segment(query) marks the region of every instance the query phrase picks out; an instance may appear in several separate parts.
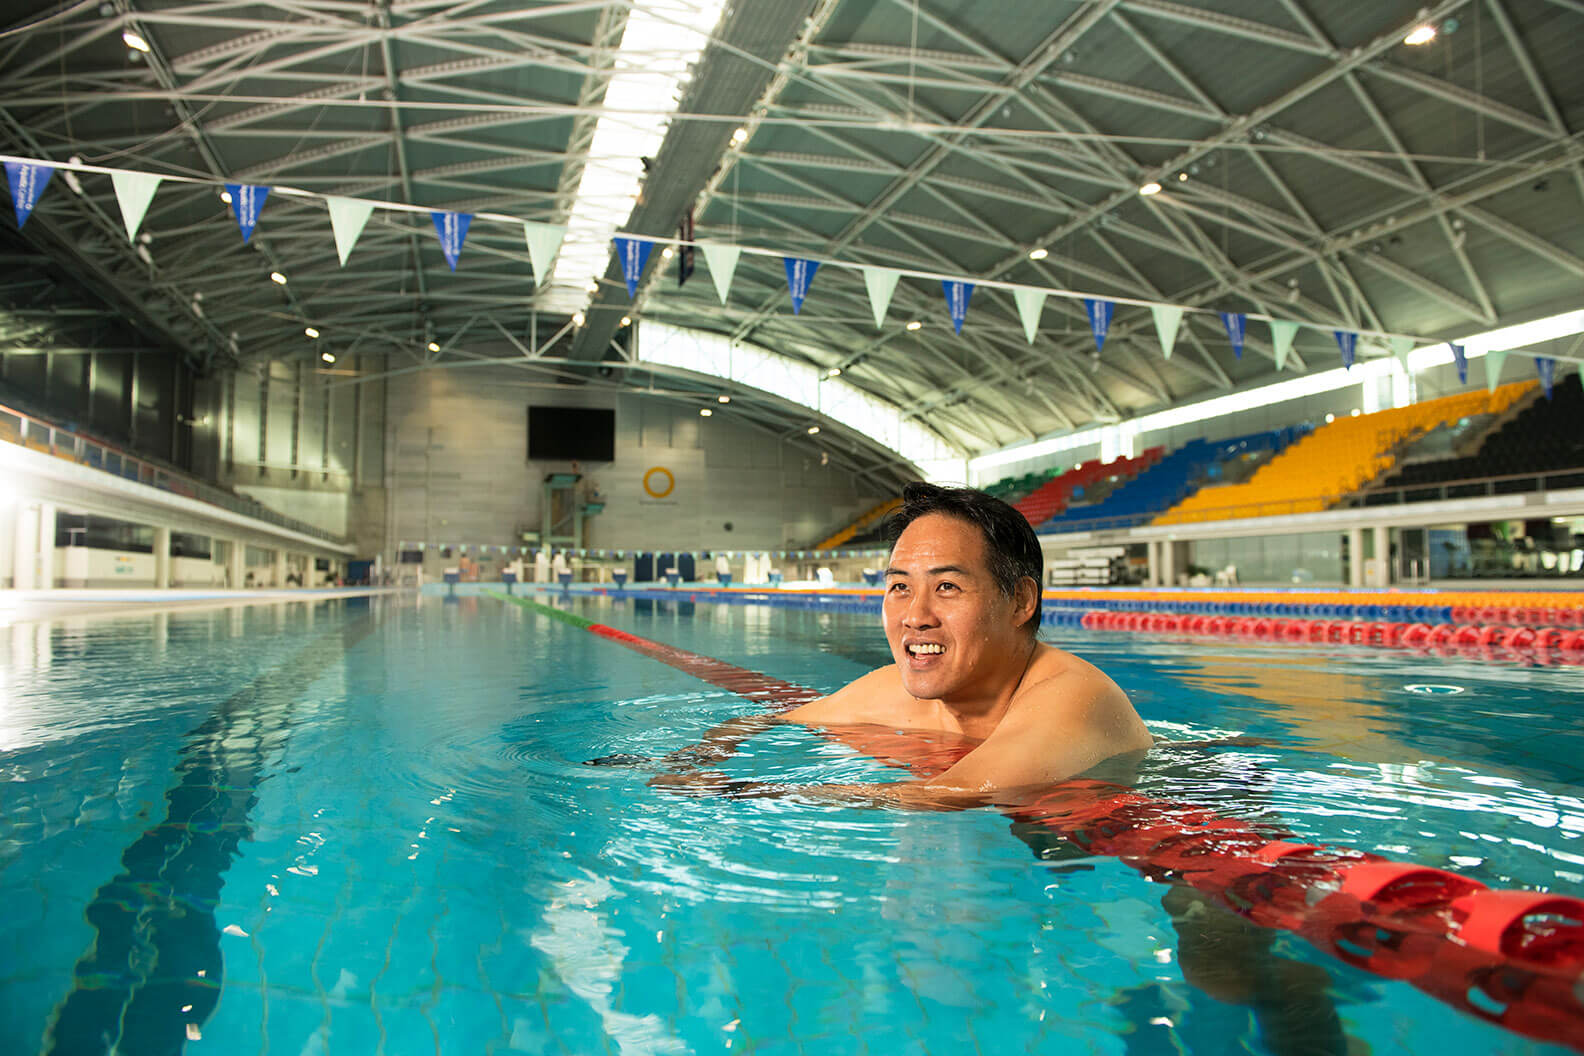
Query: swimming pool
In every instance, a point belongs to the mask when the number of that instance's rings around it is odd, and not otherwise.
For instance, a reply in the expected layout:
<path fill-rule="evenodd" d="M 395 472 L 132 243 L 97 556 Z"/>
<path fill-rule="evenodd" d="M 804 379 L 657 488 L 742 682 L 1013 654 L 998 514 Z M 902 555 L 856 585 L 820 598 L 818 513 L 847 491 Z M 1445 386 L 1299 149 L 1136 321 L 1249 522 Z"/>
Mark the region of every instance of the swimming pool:
<path fill-rule="evenodd" d="M 7 965 L 0 973 L 0 1052 L 581 1053 L 1315 1052 L 1358 1038 L 1379 1052 L 1568 1052 L 1452 1010 L 1416 988 L 1343 963 L 1283 930 L 1257 928 L 1112 856 L 1091 854 L 998 812 L 914 813 L 795 802 L 680 798 L 647 788 L 644 771 L 581 765 L 611 751 L 659 755 L 755 703 L 533 609 L 483 597 L 327 602 L 17 626 L 2 640 L 0 886 Z M 1333 843 L 1447 869 L 1494 886 L 1584 892 L 1581 710 L 1577 673 L 1311 643 L 1260 646 L 1127 638 L 1058 627 L 1048 637 L 1096 661 L 1125 687 L 1157 735 L 1181 740 L 1237 733 L 1269 738 L 1274 746 L 1159 750 L 1138 778 L 1138 790 Z M 876 619 L 863 614 L 612 598 L 555 600 L 577 616 L 804 686 L 826 691 L 889 659 Z M 748 742 L 729 774 L 792 782 L 894 780 L 898 771 L 802 728 L 777 728 Z"/>

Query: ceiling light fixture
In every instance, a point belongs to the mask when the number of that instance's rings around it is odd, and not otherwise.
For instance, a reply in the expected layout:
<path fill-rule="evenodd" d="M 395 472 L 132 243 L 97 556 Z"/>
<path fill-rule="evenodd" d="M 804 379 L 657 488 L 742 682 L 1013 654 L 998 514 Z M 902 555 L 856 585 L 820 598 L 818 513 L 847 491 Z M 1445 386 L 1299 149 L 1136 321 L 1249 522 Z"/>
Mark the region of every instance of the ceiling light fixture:
<path fill-rule="evenodd" d="M 1437 29 L 1431 24 L 1421 24 L 1410 31 L 1404 38 L 1403 43 L 1409 46 L 1419 46 L 1430 43 L 1437 35 Z"/>
<path fill-rule="evenodd" d="M 147 40 L 137 33 L 129 29 L 124 31 L 122 35 L 123 42 L 130 48 L 138 52 L 147 53 L 151 52 L 151 47 Z"/>
<path fill-rule="evenodd" d="M 699 411 L 700 416 L 706 418 L 712 416 L 713 412 L 710 408 L 701 408 Z"/>
<path fill-rule="evenodd" d="M 922 328 L 922 323 L 916 319 L 905 324 L 908 331 L 917 331 Z"/>
<path fill-rule="evenodd" d="M 592 281 L 585 286 L 586 293 L 594 294 L 599 292 L 598 282 Z"/>
<path fill-rule="evenodd" d="M 1177 178 L 1179 182 L 1186 182 L 1189 178 L 1189 174 L 1185 171 L 1179 173 Z"/>
<path fill-rule="evenodd" d="M 837 367 L 832 367 L 827 372 L 827 377 L 832 378 L 840 376 L 842 372 L 841 368 Z"/>
<path fill-rule="evenodd" d="M 668 260 L 674 256 L 674 249 L 670 246 L 666 246 L 662 252 L 662 258 Z"/>
<path fill-rule="evenodd" d="M 271 281 L 278 285 L 287 285 L 287 278 L 281 273 L 277 271 L 273 271 L 270 275 Z"/>
<path fill-rule="evenodd" d="M 1041 247 L 1031 250 L 1028 255 L 1029 259 L 1033 261 L 1039 261 L 1047 258 L 1049 254 L 1046 248 Z"/>
<path fill-rule="evenodd" d="M 1152 181 L 1142 185 L 1139 189 L 1138 193 L 1142 196 L 1151 196 L 1159 193 L 1163 189 L 1158 182 Z"/>
<path fill-rule="evenodd" d="M 632 321 L 630 316 L 624 316 L 620 319 L 620 326 L 625 327 L 630 326 Z"/>
<path fill-rule="evenodd" d="M 320 332 L 317 328 L 310 326 L 305 328 L 304 332 L 307 337 L 311 339 L 316 339 L 320 337 Z"/>
<path fill-rule="evenodd" d="M 426 346 L 427 350 L 432 353 L 439 353 L 442 347 L 436 342 L 431 341 Z"/>
<path fill-rule="evenodd" d="M 222 190 L 219 195 L 221 201 L 226 204 L 231 204 L 233 200 L 232 196 L 228 190 Z"/>
<path fill-rule="evenodd" d="M 812 425 L 807 430 L 808 435 L 818 435 L 821 431 L 819 425 Z"/>
<path fill-rule="evenodd" d="M 333 364 L 336 360 L 336 356 L 332 353 L 327 351 L 321 354 L 321 358 L 324 362 Z"/>
<path fill-rule="evenodd" d="M 724 395 L 718 395 L 717 400 L 719 404 L 729 404 L 731 401 L 731 396 L 722 394 Z"/>
<path fill-rule="evenodd" d="M 748 137 L 748 131 L 744 127 L 739 127 L 732 133 L 731 142 L 735 145 L 740 145 L 745 142 Z"/>
<path fill-rule="evenodd" d="M 585 314 L 581 311 L 576 311 L 572 317 L 572 323 L 575 328 L 579 328 L 583 326 L 585 322 Z"/>

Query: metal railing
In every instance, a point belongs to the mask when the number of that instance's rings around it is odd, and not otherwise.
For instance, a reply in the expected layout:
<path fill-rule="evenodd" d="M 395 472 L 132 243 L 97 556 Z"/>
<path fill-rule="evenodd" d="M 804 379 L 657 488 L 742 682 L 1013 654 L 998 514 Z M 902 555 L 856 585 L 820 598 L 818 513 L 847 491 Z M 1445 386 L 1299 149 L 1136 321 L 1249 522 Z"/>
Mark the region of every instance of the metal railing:
<path fill-rule="evenodd" d="M 1584 467 L 1539 473 L 1513 474 L 1401 485 L 1371 490 L 1359 496 L 1357 504 L 1365 507 L 1451 499 L 1526 493 L 1557 488 L 1584 487 Z"/>
<path fill-rule="evenodd" d="M 345 544 L 345 538 L 279 513 L 253 500 L 222 489 L 192 476 L 48 422 L 0 405 L 0 439 L 139 483 L 203 502 L 261 521 L 332 543 Z"/>

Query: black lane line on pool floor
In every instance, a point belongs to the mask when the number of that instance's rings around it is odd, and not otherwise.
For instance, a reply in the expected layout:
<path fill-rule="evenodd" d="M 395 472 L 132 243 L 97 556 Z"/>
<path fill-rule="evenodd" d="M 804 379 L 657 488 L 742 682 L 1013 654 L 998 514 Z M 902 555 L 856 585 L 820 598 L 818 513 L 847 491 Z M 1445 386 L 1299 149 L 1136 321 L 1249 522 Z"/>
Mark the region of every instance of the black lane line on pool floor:
<path fill-rule="evenodd" d="M 130 1056 L 179 1053 L 215 1009 L 223 983 L 221 933 L 214 915 L 226 873 L 242 842 L 251 837 L 250 817 L 269 760 L 287 743 L 293 712 L 311 684 L 374 629 L 372 619 L 366 616 L 337 635 L 321 637 L 279 667 L 264 674 L 223 702 L 211 717 L 187 736 L 163 821 L 142 834 L 121 856 L 122 872 L 98 890 L 84 913 L 96 936 L 75 967 L 75 986 L 56 1009 L 46 1030 L 45 1053 L 72 1056 L 113 1052 Z"/>

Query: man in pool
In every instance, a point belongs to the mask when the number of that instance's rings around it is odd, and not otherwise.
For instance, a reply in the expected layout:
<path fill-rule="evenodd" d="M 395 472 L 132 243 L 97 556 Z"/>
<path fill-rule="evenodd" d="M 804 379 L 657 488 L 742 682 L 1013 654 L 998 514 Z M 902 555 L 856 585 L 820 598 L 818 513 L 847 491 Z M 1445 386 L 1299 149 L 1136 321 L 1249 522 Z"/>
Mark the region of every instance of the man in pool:
<path fill-rule="evenodd" d="M 913 483 L 904 488 L 903 505 L 886 524 L 893 547 L 885 574 L 883 625 L 895 663 L 872 672 L 833 693 L 776 716 L 739 718 L 712 729 L 701 743 L 665 756 L 662 765 L 687 769 L 654 778 L 651 784 L 684 793 L 744 796 L 795 796 L 932 809 L 950 809 L 1013 802 L 1053 783 L 1091 771 L 1103 763 L 1130 765 L 1154 742 L 1123 690 L 1087 661 L 1036 640 L 1041 614 L 1042 551 L 1028 520 L 1008 504 L 977 490 Z M 960 740 L 967 753 L 943 772 L 927 779 L 881 784 L 778 785 L 730 780 L 703 768 L 731 755 L 743 740 L 779 721 L 829 728 L 868 727 Z"/>

